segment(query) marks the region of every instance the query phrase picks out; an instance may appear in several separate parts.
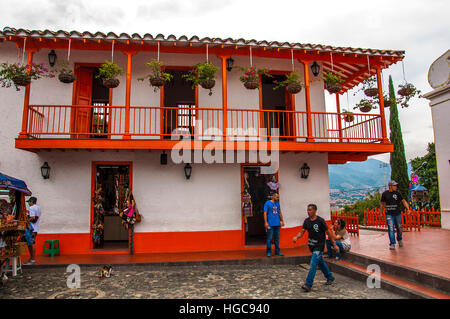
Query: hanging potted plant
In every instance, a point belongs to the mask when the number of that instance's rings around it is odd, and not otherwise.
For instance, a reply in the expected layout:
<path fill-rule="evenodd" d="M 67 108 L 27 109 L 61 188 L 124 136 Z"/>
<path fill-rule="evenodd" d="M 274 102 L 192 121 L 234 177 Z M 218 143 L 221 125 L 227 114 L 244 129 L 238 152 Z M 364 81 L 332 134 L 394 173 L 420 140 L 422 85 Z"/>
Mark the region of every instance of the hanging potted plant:
<path fill-rule="evenodd" d="M 69 68 L 69 62 L 67 61 L 62 60 L 57 62 L 57 67 L 53 72 L 59 73 L 58 75 L 58 79 L 63 83 L 71 83 L 75 81 L 77 79 L 72 69 Z"/>
<path fill-rule="evenodd" d="M 330 93 L 337 93 L 341 91 L 342 87 L 341 83 L 346 82 L 342 78 L 341 72 L 337 72 L 333 73 L 332 72 L 329 72 L 325 73 L 325 77 L 323 79 L 325 82 L 326 88 L 329 92 Z"/>
<path fill-rule="evenodd" d="M 143 81 L 147 78 L 149 78 L 150 85 L 154 87 L 154 92 L 156 92 L 160 86 L 161 87 L 166 82 L 172 81 L 173 75 L 172 75 L 166 72 L 163 72 L 162 67 L 163 67 L 163 63 L 158 61 L 155 59 L 151 59 L 150 61 L 146 63 L 146 66 L 150 68 L 151 72 L 151 73 L 142 78 L 138 78 L 138 81 Z"/>
<path fill-rule="evenodd" d="M 296 94 L 300 92 L 302 88 L 303 84 L 300 82 L 301 74 L 295 71 L 293 71 L 286 75 L 286 80 L 279 82 L 278 83 L 275 79 L 274 83 L 276 83 L 276 85 L 273 90 L 275 90 L 281 87 L 286 87 L 286 90 L 291 94 Z"/>
<path fill-rule="evenodd" d="M 0 82 L 2 87 L 10 88 L 13 83 L 17 91 L 20 91 L 20 86 L 24 87 L 31 83 L 31 80 L 36 80 L 43 77 L 54 77 L 54 76 L 43 63 L 38 64 L 32 63 L 29 65 L 23 65 L 18 63 L 12 64 L 5 62 L 0 65 Z"/>
<path fill-rule="evenodd" d="M 354 116 L 353 112 L 351 112 L 347 110 L 344 109 L 343 112 L 343 117 L 344 121 L 349 122 L 353 122 L 354 120 Z"/>
<path fill-rule="evenodd" d="M 377 80 L 375 76 L 373 76 L 363 80 L 362 85 L 362 86 L 359 90 L 354 93 L 355 96 L 358 92 L 363 91 L 366 96 L 369 97 L 376 97 L 378 94 L 378 89 L 376 86 Z"/>
<path fill-rule="evenodd" d="M 383 100 L 384 104 L 383 102 L 385 108 L 389 108 L 391 105 L 391 101 L 388 95 L 384 94 L 383 96 Z M 378 105 L 379 104 L 379 100 L 377 96 L 375 99 L 375 101 Z"/>
<path fill-rule="evenodd" d="M 203 63 L 199 63 L 193 66 L 193 69 L 187 74 L 183 75 L 183 78 L 192 83 L 192 88 L 199 84 L 205 89 L 209 89 L 209 95 L 212 96 L 212 89 L 215 85 L 215 75 L 218 69 L 218 68 L 208 61 Z"/>
<path fill-rule="evenodd" d="M 361 101 L 353 108 L 355 109 L 359 108 L 360 111 L 364 113 L 370 112 L 372 109 L 376 109 L 376 106 L 373 100 L 369 99 L 361 99 Z"/>
<path fill-rule="evenodd" d="M 258 69 L 254 66 L 248 67 L 246 68 L 238 66 L 234 66 L 234 67 L 239 69 L 245 73 L 240 77 L 240 81 L 244 83 L 244 87 L 248 89 L 255 89 L 260 87 L 260 75 L 265 75 L 269 77 L 272 77 L 269 73 L 270 70 L 269 70 L 265 68 Z"/>
<path fill-rule="evenodd" d="M 108 88 L 116 88 L 120 83 L 120 81 L 116 77 L 123 74 L 123 70 L 118 65 L 113 62 L 106 60 L 104 64 L 103 63 L 99 69 L 99 74 L 95 77 L 102 79 L 103 83 L 104 86 Z"/>
<path fill-rule="evenodd" d="M 417 96 L 418 98 L 422 98 L 421 91 L 416 88 L 413 84 L 409 83 L 405 83 L 404 85 L 399 84 L 399 88 L 398 93 L 401 97 L 400 96 L 399 101 L 401 104 L 402 108 L 410 106 L 409 105 L 409 100 L 414 97 Z"/>

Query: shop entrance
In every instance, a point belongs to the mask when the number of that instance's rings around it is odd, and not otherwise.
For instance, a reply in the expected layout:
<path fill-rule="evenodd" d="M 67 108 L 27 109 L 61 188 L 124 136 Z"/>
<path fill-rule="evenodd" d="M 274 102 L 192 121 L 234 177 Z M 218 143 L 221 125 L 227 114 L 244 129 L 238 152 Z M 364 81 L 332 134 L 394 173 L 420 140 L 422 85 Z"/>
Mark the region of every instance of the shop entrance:
<path fill-rule="evenodd" d="M 274 193 L 278 191 L 278 174 L 269 174 L 266 169 L 270 166 L 250 165 L 244 165 L 242 171 L 242 207 L 243 221 L 245 229 L 245 246 L 255 246 L 265 245 L 266 237 L 266 231 L 264 223 L 264 205 L 266 201 L 271 199 Z"/>
<path fill-rule="evenodd" d="M 121 250 L 127 250 L 129 246 L 129 233 L 122 224 L 122 219 L 118 214 L 126 208 L 126 202 L 131 190 L 130 176 L 131 172 L 131 165 L 122 165 L 98 164 L 94 163 L 95 175 L 94 188 L 92 233 L 93 249 Z"/>

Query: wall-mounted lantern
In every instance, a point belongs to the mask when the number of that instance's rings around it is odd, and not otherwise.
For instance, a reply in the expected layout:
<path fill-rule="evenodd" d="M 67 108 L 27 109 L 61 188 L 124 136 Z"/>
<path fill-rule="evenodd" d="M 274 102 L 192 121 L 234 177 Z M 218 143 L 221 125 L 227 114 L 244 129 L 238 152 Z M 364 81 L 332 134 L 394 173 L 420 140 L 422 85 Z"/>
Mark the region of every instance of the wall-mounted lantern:
<path fill-rule="evenodd" d="M 186 179 L 190 179 L 192 171 L 192 166 L 188 163 L 187 163 L 184 168 L 184 171 Z"/>
<path fill-rule="evenodd" d="M 163 165 L 167 165 L 167 161 L 168 157 L 166 153 L 164 152 L 163 152 L 160 157 L 160 164 Z"/>
<path fill-rule="evenodd" d="M 45 163 L 41 166 L 41 174 L 44 180 L 45 179 L 49 179 L 50 173 L 51 168 L 50 167 L 47 162 L 43 162 Z"/>
<path fill-rule="evenodd" d="M 55 64 L 57 59 L 57 56 L 54 50 L 51 50 L 49 54 L 48 55 L 49 64 L 52 68 Z"/>
<path fill-rule="evenodd" d="M 231 71 L 234 64 L 234 60 L 230 57 L 226 59 L 226 67 L 227 71 Z"/>
<path fill-rule="evenodd" d="M 300 169 L 301 174 L 301 178 L 306 179 L 308 178 L 310 171 L 310 167 L 306 164 L 308 163 L 304 163 L 302 167 Z"/>
<path fill-rule="evenodd" d="M 320 72 L 320 66 L 315 60 L 311 66 L 311 69 L 313 73 L 314 76 L 318 76 Z"/>

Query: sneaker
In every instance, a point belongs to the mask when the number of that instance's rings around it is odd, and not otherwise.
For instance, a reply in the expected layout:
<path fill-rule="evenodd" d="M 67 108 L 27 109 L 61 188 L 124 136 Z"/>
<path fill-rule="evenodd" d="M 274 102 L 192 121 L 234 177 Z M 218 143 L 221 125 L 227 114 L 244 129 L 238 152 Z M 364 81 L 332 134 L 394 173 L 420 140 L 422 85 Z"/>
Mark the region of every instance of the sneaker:
<path fill-rule="evenodd" d="M 305 284 L 301 287 L 304 291 L 305 292 L 310 292 L 311 291 L 311 287 L 310 287 Z"/>
<path fill-rule="evenodd" d="M 329 278 L 325 284 L 327 285 L 331 285 L 334 281 L 335 279 L 333 276 L 330 280 Z"/>
<path fill-rule="evenodd" d="M 337 258 L 336 256 L 335 261 L 339 261 L 343 258 L 340 256 L 338 257 Z"/>
<path fill-rule="evenodd" d="M 275 256 L 284 256 L 284 253 L 283 255 L 280 251 L 280 253 L 277 254 L 276 252 Z"/>
<path fill-rule="evenodd" d="M 34 265 L 35 264 L 35 260 L 30 260 L 23 265 Z"/>
<path fill-rule="evenodd" d="M 391 250 L 395 250 L 395 244 L 393 244 L 389 246 L 390 251 Z"/>
<path fill-rule="evenodd" d="M 403 242 L 401 241 L 398 242 L 399 247 L 403 247 Z"/>
<path fill-rule="evenodd" d="M 267 257 L 271 257 L 271 253 L 267 253 Z"/>

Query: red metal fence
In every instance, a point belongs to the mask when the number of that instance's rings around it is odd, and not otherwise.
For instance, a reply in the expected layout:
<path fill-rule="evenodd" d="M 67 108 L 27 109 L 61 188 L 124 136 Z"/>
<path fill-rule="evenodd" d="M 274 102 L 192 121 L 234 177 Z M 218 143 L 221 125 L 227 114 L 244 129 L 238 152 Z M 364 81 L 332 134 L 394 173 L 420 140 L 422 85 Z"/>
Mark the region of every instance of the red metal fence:
<path fill-rule="evenodd" d="M 346 229 L 349 234 L 354 234 L 359 236 L 359 219 L 357 215 L 353 212 L 354 213 L 334 212 L 330 212 L 331 220 L 334 225 L 335 219 L 340 219 L 344 220 Z"/>

